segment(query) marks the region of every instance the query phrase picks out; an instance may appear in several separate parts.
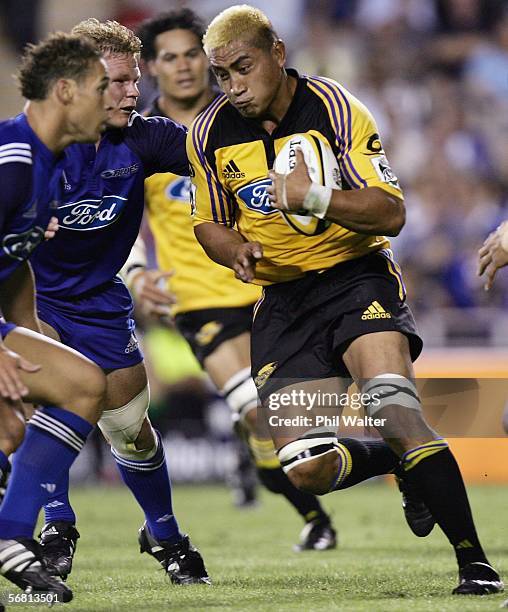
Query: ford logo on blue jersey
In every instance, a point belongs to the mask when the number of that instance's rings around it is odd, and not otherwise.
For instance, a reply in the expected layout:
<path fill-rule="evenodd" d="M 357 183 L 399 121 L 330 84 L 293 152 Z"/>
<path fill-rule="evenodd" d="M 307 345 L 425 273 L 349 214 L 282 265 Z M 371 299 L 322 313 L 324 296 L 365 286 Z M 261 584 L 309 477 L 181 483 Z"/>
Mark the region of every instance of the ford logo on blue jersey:
<path fill-rule="evenodd" d="M 262 179 L 249 184 L 243 187 L 237 191 L 237 195 L 245 204 L 248 208 L 262 214 L 267 215 L 277 212 L 270 204 L 269 197 L 267 191 L 267 187 L 271 185 L 271 179 Z"/>
<path fill-rule="evenodd" d="M 180 200 L 189 204 L 190 198 L 191 183 L 189 177 L 178 177 L 169 184 L 166 190 L 166 194 L 169 199 Z"/>
<path fill-rule="evenodd" d="M 61 206 L 58 211 L 59 225 L 62 229 L 69 229 L 81 231 L 88 231 L 102 228 L 112 224 L 118 219 L 127 202 L 127 198 L 114 195 L 105 196 L 100 200 L 89 199 Z"/>

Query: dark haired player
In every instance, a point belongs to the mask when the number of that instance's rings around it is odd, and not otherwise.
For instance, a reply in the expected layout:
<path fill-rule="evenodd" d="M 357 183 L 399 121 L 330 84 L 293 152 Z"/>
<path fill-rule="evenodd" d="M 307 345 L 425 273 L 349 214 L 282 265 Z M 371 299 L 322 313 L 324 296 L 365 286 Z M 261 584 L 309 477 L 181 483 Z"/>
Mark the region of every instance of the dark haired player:
<path fill-rule="evenodd" d="M 7 440 L 1 439 L 0 468 L 5 474 L 8 465 L 7 454 L 25 437 L 15 455 L 8 489 L 0 509 L 0 573 L 22 589 L 30 588 L 32 592 L 51 594 L 60 602 L 71 601 L 73 592 L 58 579 L 49 574 L 42 560 L 38 545 L 33 539 L 33 532 L 39 512 L 58 482 L 65 477 L 100 415 L 105 389 L 105 377 L 98 367 L 75 351 L 57 344 L 37 333 L 11 323 L 0 322 L 0 413 Z M 26 51 L 19 73 L 21 93 L 28 101 L 23 114 L 0 123 L 0 308 L 8 321 L 17 320 L 22 324 L 33 317 L 34 291 L 31 271 L 27 260 L 44 239 L 54 235 L 55 225 L 51 220 L 61 200 L 60 182 L 62 150 L 73 142 L 93 142 L 100 136 L 106 116 L 104 93 L 108 85 L 108 77 L 99 53 L 91 42 L 76 36 L 57 34 Z M 41 405 L 23 429 L 21 399 Z"/>
<path fill-rule="evenodd" d="M 38 316 L 47 335 L 81 352 L 106 373 L 107 389 L 99 426 L 109 443 L 122 478 L 143 510 L 146 521 L 139 533 L 140 547 L 160 562 L 171 581 L 178 584 L 210 583 L 200 553 L 193 547 L 187 535 L 181 533 L 173 511 L 170 481 L 161 437 L 153 428 L 148 418 L 149 392 L 144 363 L 135 335 L 131 295 L 117 274 L 128 255 L 138 233 L 144 206 L 144 178 L 156 172 L 169 171 L 184 175 L 188 173 L 184 128 L 165 118 L 144 118 L 134 112 L 138 95 L 140 41 L 131 30 L 113 21 L 101 22 L 92 18 L 77 25 L 72 32 L 92 39 L 102 53 L 109 70 L 111 107 L 107 117 L 107 130 L 96 144 L 71 146 L 66 150 L 63 165 L 64 194 L 55 214 L 60 227 L 56 237 L 43 245 L 32 262 L 36 280 Z M 70 573 L 78 534 L 75 525 L 76 518 L 68 499 L 68 480 L 62 479 L 45 507 L 46 524 L 40 535 L 45 562 L 54 573 L 64 577 Z"/>

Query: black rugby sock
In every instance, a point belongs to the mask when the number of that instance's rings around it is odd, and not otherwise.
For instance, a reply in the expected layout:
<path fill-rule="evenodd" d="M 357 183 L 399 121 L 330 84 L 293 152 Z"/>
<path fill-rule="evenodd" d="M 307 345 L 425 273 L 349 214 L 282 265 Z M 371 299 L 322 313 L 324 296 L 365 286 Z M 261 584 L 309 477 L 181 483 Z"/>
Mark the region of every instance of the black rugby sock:
<path fill-rule="evenodd" d="M 401 464 L 404 471 L 404 478 L 413 485 L 452 545 L 460 568 L 472 562 L 481 562 L 488 563 L 478 538 L 462 476 L 456 460 L 444 440 L 440 440 L 442 447 L 436 452 L 429 454 L 428 445 L 423 445 L 404 454 Z M 437 441 L 432 441 L 429 445 L 436 445 Z"/>
<path fill-rule="evenodd" d="M 339 446 L 338 452 L 340 460 L 339 469 L 336 481 L 330 490 L 342 490 L 350 487 L 369 478 L 393 472 L 399 464 L 399 457 L 395 454 L 387 443 L 381 440 L 372 440 L 362 441 L 351 438 L 338 438 Z"/>

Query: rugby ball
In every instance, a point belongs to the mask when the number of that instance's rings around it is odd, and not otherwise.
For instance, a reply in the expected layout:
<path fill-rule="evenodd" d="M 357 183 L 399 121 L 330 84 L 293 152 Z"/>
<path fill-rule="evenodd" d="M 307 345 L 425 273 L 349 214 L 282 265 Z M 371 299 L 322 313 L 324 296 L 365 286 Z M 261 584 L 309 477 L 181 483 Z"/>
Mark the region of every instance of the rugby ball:
<path fill-rule="evenodd" d="M 342 188 L 341 176 L 337 160 L 328 142 L 308 133 L 292 135 L 283 145 L 276 156 L 274 164 L 274 169 L 277 173 L 288 174 L 292 172 L 296 164 L 296 149 L 301 149 L 311 180 L 316 183 L 338 189 Z M 330 222 L 319 219 L 302 211 L 296 214 L 285 211 L 280 211 L 287 224 L 298 232 L 305 235 L 316 235 L 322 233 L 330 226 Z"/>

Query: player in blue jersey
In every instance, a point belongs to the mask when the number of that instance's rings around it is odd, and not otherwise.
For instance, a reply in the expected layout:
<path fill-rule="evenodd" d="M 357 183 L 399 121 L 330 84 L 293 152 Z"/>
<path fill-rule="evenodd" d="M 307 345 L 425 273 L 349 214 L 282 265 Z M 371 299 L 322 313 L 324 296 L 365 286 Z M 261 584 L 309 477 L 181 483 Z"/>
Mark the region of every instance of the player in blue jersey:
<path fill-rule="evenodd" d="M 14 458 L 9 486 L 0 510 L 0 573 L 20 588 L 53 595 L 59 601 L 70 601 L 73 591 L 47 571 L 33 533 L 38 514 L 57 482 L 64 478 L 100 415 L 106 384 L 105 377 L 98 367 L 75 351 L 54 342 L 35 332 L 1 320 L 0 329 L 0 414 L 5 435 L 1 439 L 0 472 L 7 472 L 7 454 L 25 437 Z M 28 101 L 23 114 L 0 123 L 0 307 L 7 320 L 30 321 L 34 308 L 34 291 L 31 272 L 27 259 L 43 240 L 54 235 L 54 224 L 50 220 L 60 201 L 61 152 L 72 142 L 92 142 L 99 137 L 106 117 L 104 93 L 108 85 L 106 69 L 98 51 L 91 41 L 75 36 L 58 34 L 26 51 L 19 74 L 21 93 Z M 24 428 L 21 399 L 41 405 Z"/>
<path fill-rule="evenodd" d="M 90 18 L 74 28 L 72 32 L 92 38 L 103 53 L 111 79 L 110 94 L 114 104 L 106 120 L 109 128 L 97 145 L 75 145 L 66 150 L 64 165 L 64 195 L 56 213 L 59 223 L 58 235 L 42 247 L 32 262 L 36 279 L 38 315 L 45 333 L 84 354 L 103 369 L 107 378 L 107 392 L 99 425 L 109 443 L 123 480 L 144 511 L 146 522 L 140 530 L 139 539 L 142 552 L 148 552 L 160 562 L 174 584 L 210 583 L 201 555 L 180 531 L 172 507 L 171 488 L 162 441 L 148 419 L 149 392 L 143 357 L 135 337 L 131 295 L 117 274 L 127 258 L 139 231 L 144 205 L 144 178 L 154 173 L 168 171 L 181 175 L 188 175 L 188 163 L 185 148 L 185 129 L 166 118 L 145 118 L 134 112 L 138 95 L 140 41 L 130 30 L 113 21 L 102 23 Z M 41 534 L 44 557 L 51 570 L 64 577 L 71 571 L 73 554 L 79 535 L 75 527 L 76 519 L 68 500 L 68 481 L 62 481 L 45 509 L 46 523 Z"/>

